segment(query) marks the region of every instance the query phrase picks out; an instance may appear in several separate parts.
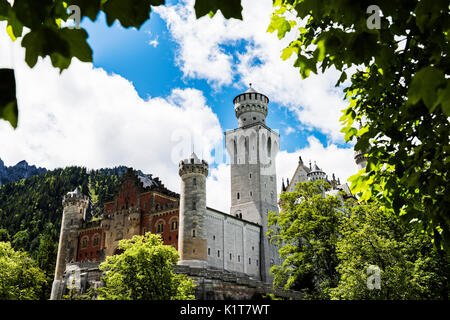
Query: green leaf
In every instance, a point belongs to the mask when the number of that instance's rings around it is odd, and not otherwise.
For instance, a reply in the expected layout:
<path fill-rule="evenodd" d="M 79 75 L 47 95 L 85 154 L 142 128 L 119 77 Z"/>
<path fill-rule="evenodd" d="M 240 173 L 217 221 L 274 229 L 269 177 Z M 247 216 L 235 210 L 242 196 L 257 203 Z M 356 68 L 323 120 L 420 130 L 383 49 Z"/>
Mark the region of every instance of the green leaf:
<path fill-rule="evenodd" d="M 315 73 L 317 73 L 316 66 L 316 62 L 314 58 L 309 59 L 306 57 L 302 55 L 298 55 L 298 56 L 294 64 L 294 66 L 299 68 L 302 79 L 304 79 L 308 77 L 311 71 Z"/>
<path fill-rule="evenodd" d="M 72 5 L 76 5 L 80 7 L 81 15 L 89 17 L 92 21 L 95 21 L 99 12 L 101 8 L 101 0 L 68 0 L 67 2 L 68 6 Z"/>
<path fill-rule="evenodd" d="M 12 8 L 17 18 L 23 25 L 33 29 L 38 27 L 45 22 L 46 18 L 50 16 L 54 5 L 52 0 L 35 0 L 31 1 L 27 0 L 15 0 Z"/>
<path fill-rule="evenodd" d="M 131 27 L 135 27 L 139 29 L 150 17 L 151 5 L 158 6 L 164 4 L 164 0 L 108 0 L 103 6 L 103 10 L 106 15 L 107 24 L 110 26 L 114 23 L 115 20 L 118 20 L 123 27 L 127 28 Z"/>
<path fill-rule="evenodd" d="M 7 28 L 7 32 L 10 37 L 12 41 L 14 41 L 19 37 L 22 35 L 23 28 L 23 24 L 17 19 L 15 13 L 11 9 L 9 16 Z"/>
<path fill-rule="evenodd" d="M 53 66 L 59 68 L 61 71 L 67 68 L 70 64 L 72 57 L 75 57 L 84 62 L 92 62 L 92 50 L 86 41 L 88 36 L 87 32 L 83 29 L 73 29 L 67 28 L 59 29 L 55 29 L 43 26 L 36 30 L 32 31 L 25 35 L 22 41 L 22 46 L 26 48 L 26 52 L 25 59 L 29 66 L 33 67 L 36 63 L 39 56 L 43 57 L 50 56 Z"/>
<path fill-rule="evenodd" d="M 70 57 L 70 48 L 68 43 L 60 37 L 59 33 L 54 28 L 43 26 L 39 28 L 31 31 L 24 36 L 22 40 L 22 47 L 26 48 L 25 60 L 31 68 L 36 64 L 39 56 L 43 57 L 53 55 L 51 54 L 57 53 L 67 59 Z M 65 64 L 56 65 L 52 64 L 56 67 L 64 68 Z"/>
<path fill-rule="evenodd" d="M 285 17 L 278 15 L 272 15 L 271 20 L 271 22 L 267 30 L 267 32 L 273 33 L 276 29 L 278 31 L 277 35 L 279 39 L 280 39 L 284 38 L 286 33 L 290 31 L 292 26 L 290 22 L 285 19 Z"/>
<path fill-rule="evenodd" d="M 197 19 L 205 15 L 210 15 L 211 18 L 219 9 L 223 16 L 227 19 L 234 18 L 242 20 L 242 9 L 241 0 L 196 0 L 194 7 Z"/>
<path fill-rule="evenodd" d="M 443 112 L 447 117 L 450 117 L 450 81 L 446 79 L 447 85 L 445 89 L 439 89 L 438 92 L 438 98 L 434 106 L 432 107 L 435 107 L 440 104 Z"/>
<path fill-rule="evenodd" d="M 18 120 L 18 112 L 16 94 L 16 89 L 15 78 L 13 69 L 0 69 L 0 119 L 3 119 L 7 121 L 11 124 L 13 128 L 17 128 Z"/>
<path fill-rule="evenodd" d="M 441 12 L 447 10 L 448 13 L 448 2 L 444 0 L 435 0 L 433 1 L 419 1 L 416 8 L 414 12 L 416 16 L 416 25 L 423 34 L 427 29 L 431 28 L 436 21 L 441 15 Z"/>
<path fill-rule="evenodd" d="M 8 18 L 11 6 L 7 0 L 0 0 L 0 21 L 5 20 Z"/>
<path fill-rule="evenodd" d="M 410 104 L 416 104 L 421 98 L 431 113 L 435 107 L 435 103 L 437 99 L 437 90 L 440 85 L 444 82 L 444 73 L 440 70 L 434 67 L 429 66 L 424 68 L 417 72 L 412 80 L 408 93 L 408 98 Z"/>
<path fill-rule="evenodd" d="M 343 72 L 342 70 L 340 78 L 338 80 L 335 85 L 336 87 L 340 85 L 342 83 L 347 79 L 347 74 L 344 70 Z"/>
<path fill-rule="evenodd" d="M 87 42 L 88 34 L 84 29 L 75 29 L 65 28 L 61 30 L 61 36 L 69 43 L 70 49 L 70 53 L 71 57 L 75 57 L 84 62 L 92 62 L 92 50 Z"/>

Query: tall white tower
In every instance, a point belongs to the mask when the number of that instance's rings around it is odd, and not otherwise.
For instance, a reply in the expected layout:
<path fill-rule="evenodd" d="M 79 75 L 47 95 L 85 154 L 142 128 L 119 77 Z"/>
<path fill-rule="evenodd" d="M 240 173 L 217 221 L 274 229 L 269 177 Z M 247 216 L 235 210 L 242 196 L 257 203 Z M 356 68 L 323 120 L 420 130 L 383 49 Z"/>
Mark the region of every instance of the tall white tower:
<path fill-rule="evenodd" d="M 265 121 L 268 111 L 269 98 L 250 87 L 247 91 L 234 98 L 235 113 L 238 120 L 238 128 L 225 132 L 226 147 L 231 159 L 231 207 L 230 214 L 258 224 L 262 226 L 260 260 L 261 280 L 268 283 L 272 282 L 273 278 L 269 272 L 271 266 L 279 263 L 278 248 L 270 244 L 266 235 L 268 228 L 267 223 L 268 211 L 274 211 L 278 212 L 277 199 L 276 172 L 275 160 L 279 147 L 279 135 L 266 126 Z"/>
<path fill-rule="evenodd" d="M 89 206 L 89 198 L 81 193 L 77 187 L 74 191 L 66 194 L 63 199 L 63 212 L 61 224 L 60 235 L 55 272 L 51 295 L 51 300 L 59 299 L 61 283 L 67 262 L 76 261 L 78 246 L 78 230 L 83 220 L 85 220 L 87 210 Z"/>
<path fill-rule="evenodd" d="M 196 267 L 207 267 L 207 232 L 205 223 L 206 209 L 206 178 L 208 175 L 208 164 L 205 160 L 200 160 L 194 152 L 189 159 L 182 160 L 179 164 L 179 174 L 182 179 L 181 183 L 179 220 L 179 229 L 178 248 L 180 255 L 180 260 L 178 264 Z"/>

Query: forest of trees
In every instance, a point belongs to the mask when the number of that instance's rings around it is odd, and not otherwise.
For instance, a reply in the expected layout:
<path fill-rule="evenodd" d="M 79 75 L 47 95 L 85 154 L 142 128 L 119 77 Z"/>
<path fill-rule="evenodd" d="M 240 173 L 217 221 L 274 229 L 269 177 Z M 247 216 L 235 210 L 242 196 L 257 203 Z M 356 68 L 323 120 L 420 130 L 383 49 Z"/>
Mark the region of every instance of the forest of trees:
<path fill-rule="evenodd" d="M 47 282 L 43 287 L 40 298 L 48 299 L 54 274 L 62 213 L 62 198 L 67 192 L 72 191 L 77 187 L 85 194 L 90 196 L 92 205 L 91 214 L 96 215 L 102 211 L 104 201 L 112 197 L 119 180 L 119 176 L 127 170 L 124 166 L 111 169 L 89 170 L 82 167 L 68 167 L 63 169 L 58 169 L 11 183 L 6 184 L 0 187 L 0 241 L 9 242 L 13 250 L 26 252 L 45 273 Z"/>
<path fill-rule="evenodd" d="M 304 182 L 297 185 L 294 191 L 281 193 L 281 211 L 269 213 L 269 224 L 273 228 L 269 233 L 272 242 L 280 246 L 280 257 L 285 261 L 279 266 L 273 266 L 271 270 L 274 275 L 274 287 L 304 291 L 306 299 L 382 299 L 386 300 L 421 299 L 439 299 L 448 300 L 450 296 L 450 258 L 444 250 L 435 247 L 429 234 L 417 230 L 413 224 L 403 224 L 398 216 L 391 212 L 383 210 L 377 201 L 371 201 L 358 203 L 352 198 L 343 201 L 343 197 L 321 195 L 323 190 L 329 189 L 330 185 L 324 181 L 320 180 L 316 182 Z M 379 270 L 379 288 L 368 288 L 371 266 Z"/>

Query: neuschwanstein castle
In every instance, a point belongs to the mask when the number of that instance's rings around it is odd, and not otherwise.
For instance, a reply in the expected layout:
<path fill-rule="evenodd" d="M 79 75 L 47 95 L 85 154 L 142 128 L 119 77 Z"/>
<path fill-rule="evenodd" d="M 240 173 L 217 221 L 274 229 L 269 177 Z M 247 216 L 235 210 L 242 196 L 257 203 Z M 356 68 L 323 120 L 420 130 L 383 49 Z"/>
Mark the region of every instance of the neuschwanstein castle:
<path fill-rule="evenodd" d="M 180 260 L 174 271 L 188 274 L 197 284 L 196 299 L 250 299 L 257 294 L 274 293 L 278 295 L 299 298 L 297 292 L 273 292 L 272 277 L 269 271 L 272 266 L 281 263 L 277 247 L 270 243 L 267 237 L 269 211 L 278 211 L 275 162 L 279 146 L 279 134 L 270 129 L 265 122 L 269 101 L 268 97 L 251 88 L 233 99 L 235 114 L 238 120 L 238 128 L 225 132 L 225 141 L 231 164 L 231 207 L 229 212 L 223 212 L 206 206 L 208 163 L 193 154 L 179 163 L 179 174 L 181 181 L 180 194 L 168 190 L 159 179 L 139 176 L 131 169 L 121 177 L 121 182 L 113 200 L 104 204 L 104 211 L 100 219 L 90 219 L 88 214 L 89 198 L 76 190 L 67 194 L 63 200 L 63 214 L 56 267 L 51 299 L 61 299 L 67 289 L 75 289 L 84 292 L 89 286 L 100 287 L 102 274 L 97 265 L 108 256 L 119 253 L 117 248 L 120 240 L 149 232 L 161 234 L 165 244 L 174 246 L 179 251 Z M 283 180 L 282 191 L 289 191 L 300 181 L 327 179 L 327 175 L 316 165 L 307 167 L 299 156 L 298 167 L 286 187 Z M 334 175 L 331 184 L 334 190 L 341 190 L 351 195 L 347 185 L 335 180 Z M 358 153 L 355 158 L 360 165 L 365 159 Z"/>

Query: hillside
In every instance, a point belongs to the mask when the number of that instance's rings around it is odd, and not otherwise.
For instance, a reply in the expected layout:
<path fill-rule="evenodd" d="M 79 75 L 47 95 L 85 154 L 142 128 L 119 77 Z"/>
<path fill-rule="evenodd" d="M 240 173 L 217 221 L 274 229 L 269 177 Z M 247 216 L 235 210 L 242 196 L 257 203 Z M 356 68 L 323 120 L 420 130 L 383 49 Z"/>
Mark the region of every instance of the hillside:
<path fill-rule="evenodd" d="M 47 283 L 43 290 L 41 299 L 49 299 L 56 259 L 57 249 L 63 208 L 62 201 L 64 195 L 78 186 L 83 194 L 89 195 L 91 202 L 89 210 L 90 216 L 95 216 L 101 213 L 103 209 L 103 203 L 113 197 L 120 178 L 128 169 L 124 166 L 94 170 L 88 170 L 83 167 L 72 166 L 61 169 L 57 169 L 39 174 L 0 186 L 0 241 L 10 241 L 14 249 L 27 251 L 31 256 L 46 273 Z M 141 176 L 152 177 L 137 170 L 136 173 Z"/>
<path fill-rule="evenodd" d="M 93 215 L 101 212 L 103 201 L 112 196 L 120 175 L 125 171 L 125 167 L 89 171 L 81 167 L 69 167 L 62 169 L 57 169 L 4 185 L 0 187 L 0 229 L 6 229 L 10 240 L 15 249 L 22 249 L 30 253 L 35 258 L 37 254 L 37 249 L 43 236 L 48 234 L 56 244 L 59 236 L 62 213 L 62 201 L 63 195 L 79 186 L 82 192 L 90 195 L 93 203 L 92 211 Z"/>
<path fill-rule="evenodd" d="M 35 165 L 29 165 L 25 160 L 19 161 L 16 165 L 8 167 L 4 165 L 4 162 L 0 158 L 0 186 L 9 182 L 14 182 L 24 178 L 27 178 L 36 175 L 41 174 L 47 171 L 45 168 L 36 167 Z"/>

